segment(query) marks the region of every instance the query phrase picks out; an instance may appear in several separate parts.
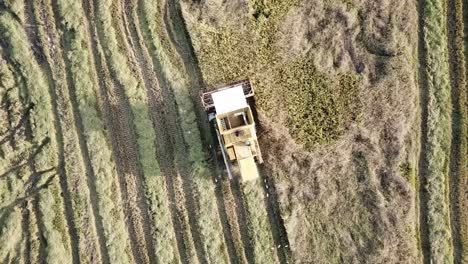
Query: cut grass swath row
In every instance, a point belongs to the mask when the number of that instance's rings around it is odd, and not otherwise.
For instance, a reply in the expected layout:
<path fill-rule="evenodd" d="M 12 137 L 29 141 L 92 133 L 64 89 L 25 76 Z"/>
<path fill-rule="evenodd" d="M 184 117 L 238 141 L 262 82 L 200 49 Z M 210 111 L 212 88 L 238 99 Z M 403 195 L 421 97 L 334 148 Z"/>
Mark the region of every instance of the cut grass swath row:
<path fill-rule="evenodd" d="M 422 102 L 427 109 L 422 111 L 428 116 L 422 118 L 427 122 L 422 124 L 426 133 L 423 137 L 426 142 L 421 142 L 424 146 L 420 157 L 423 162 L 421 174 L 424 179 L 425 200 L 421 201 L 426 204 L 427 212 L 421 212 L 427 214 L 427 223 L 421 223 L 426 224 L 429 232 L 428 240 L 429 246 L 429 255 L 425 256 L 427 261 L 431 261 L 435 263 L 453 263 L 453 249 L 451 243 L 451 237 L 449 207 L 449 165 L 451 125 L 451 106 L 447 41 L 446 14 L 445 0 L 429 0 L 424 2 L 422 9 L 422 24 L 424 47 L 426 52 L 427 60 L 423 62 L 425 67 L 425 73 L 423 78 L 427 78 L 427 87 L 421 87 L 428 102 Z"/>
<path fill-rule="evenodd" d="M 113 158 L 110 143 L 106 137 L 107 133 L 101 118 L 100 107 L 98 100 L 100 87 L 103 83 L 98 81 L 100 72 L 95 69 L 101 69 L 96 43 L 92 43 L 94 39 L 91 34 L 92 30 L 91 24 L 89 33 L 84 15 L 83 6 L 77 1 L 61 0 L 57 2 L 59 15 L 63 19 L 67 67 L 70 72 L 75 88 L 75 95 L 77 99 L 77 105 L 81 119 L 82 129 L 86 142 L 83 153 L 85 160 L 89 160 L 88 169 L 88 184 L 95 217 L 95 223 L 101 247 L 101 255 L 103 263 L 129 262 L 129 239 L 126 231 L 120 195 L 115 190 L 119 190 L 116 174 L 115 162 Z"/>
<path fill-rule="evenodd" d="M 47 82 L 28 45 L 24 40 L 28 39 L 23 29 L 8 12 L 0 14 L 0 30 L 1 38 L 8 48 L 8 54 L 12 62 L 16 63 L 26 83 L 27 93 L 26 101 L 32 102 L 35 106 L 31 111 L 30 119 L 31 123 L 33 143 L 38 144 L 46 138 L 50 139 L 50 143 L 45 146 L 42 152 L 36 156 L 34 162 L 30 164 L 33 172 L 46 170 L 57 166 L 57 145 L 54 124 L 53 111 Z M 43 235 L 47 241 L 46 254 L 47 252 L 47 261 L 53 263 L 66 263 L 71 259 L 70 242 L 68 235 L 63 213 L 64 212 L 63 205 L 60 195 L 60 189 L 57 182 L 53 181 L 49 188 L 45 189 L 39 194 L 38 203 L 42 217 L 42 224 L 44 228 Z"/>

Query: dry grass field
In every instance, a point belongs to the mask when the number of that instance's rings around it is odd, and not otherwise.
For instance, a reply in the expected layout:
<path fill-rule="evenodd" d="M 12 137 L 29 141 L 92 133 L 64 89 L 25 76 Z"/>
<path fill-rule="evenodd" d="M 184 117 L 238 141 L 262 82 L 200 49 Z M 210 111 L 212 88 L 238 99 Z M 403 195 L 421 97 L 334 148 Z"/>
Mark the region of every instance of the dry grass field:
<path fill-rule="evenodd" d="M 0 263 L 291 263 L 468 263 L 467 62 L 468 0 L 389 1 L 385 0 L 155 0 L 0 0 Z M 216 159 L 215 138 L 199 99 L 200 89 L 248 78 L 256 90 L 254 109 L 264 164 L 259 165 L 260 179 L 250 182 L 227 178 L 222 160 Z"/>

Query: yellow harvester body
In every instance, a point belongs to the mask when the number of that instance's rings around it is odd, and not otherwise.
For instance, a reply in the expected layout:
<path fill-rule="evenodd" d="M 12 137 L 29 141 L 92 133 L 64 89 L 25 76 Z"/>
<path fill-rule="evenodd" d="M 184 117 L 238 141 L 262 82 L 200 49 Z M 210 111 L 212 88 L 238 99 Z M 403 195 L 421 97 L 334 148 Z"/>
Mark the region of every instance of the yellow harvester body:
<path fill-rule="evenodd" d="M 211 119 L 215 118 L 215 127 L 223 156 L 230 178 L 231 176 L 230 164 L 237 164 L 242 180 L 247 181 L 257 179 L 259 175 L 257 164 L 263 162 L 256 133 L 254 117 L 250 106 L 247 102 L 246 98 L 253 96 L 253 90 L 249 81 L 242 81 L 207 92 L 201 94 L 202 102 L 206 111 L 210 113 Z"/>

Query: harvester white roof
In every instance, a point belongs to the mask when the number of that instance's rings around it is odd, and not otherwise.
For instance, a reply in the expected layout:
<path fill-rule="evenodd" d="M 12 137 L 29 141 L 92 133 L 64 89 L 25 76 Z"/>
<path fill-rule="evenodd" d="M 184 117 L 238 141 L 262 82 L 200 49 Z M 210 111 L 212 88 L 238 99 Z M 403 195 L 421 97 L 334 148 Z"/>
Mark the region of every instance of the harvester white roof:
<path fill-rule="evenodd" d="M 212 98 L 214 103 L 215 109 L 217 114 L 222 114 L 226 113 L 243 108 L 248 107 L 247 103 L 242 86 L 236 86 L 231 88 L 219 91 L 212 94 Z"/>

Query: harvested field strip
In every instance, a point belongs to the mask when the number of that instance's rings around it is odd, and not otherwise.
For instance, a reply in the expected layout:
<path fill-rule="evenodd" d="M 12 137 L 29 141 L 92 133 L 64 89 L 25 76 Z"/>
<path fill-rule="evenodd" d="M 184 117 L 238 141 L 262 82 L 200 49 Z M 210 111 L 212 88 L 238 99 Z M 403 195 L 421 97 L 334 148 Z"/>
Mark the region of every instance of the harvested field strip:
<path fill-rule="evenodd" d="M 175 123 L 168 120 L 165 116 L 166 113 L 171 113 L 170 109 L 166 109 L 166 105 L 165 92 L 159 84 L 159 80 L 155 79 L 158 83 L 155 90 L 147 90 L 153 125 L 156 131 L 158 131 L 156 140 L 158 159 L 159 157 L 162 172 L 166 180 L 166 186 L 169 196 L 168 196 L 173 225 L 175 233 L 180 260 L 183 263 L 190 263 L 196 260 L 191 257 L 194 247 L 191 237 L 189 224 L 184 212 L 178 209 L 179 205 L 184 204 L 185 199 L 179 188 L 177 188 L 177 183 L 180 182 L 179 175 L 176 170 L 174 151 L 174 141 L 173 134 Z M 140 27 L 136 27 L 137 32 L 141 32 L 137 29 Z M 136 24 L 138 19 L 134 19 Z M 142 43 L 141 47 L 146 47 Z M 151 68 L 154 70 L 154 66 Z"/>
<path fill-rule="evenodd" d="M 231 243 L 229 250 L 234 252 L 239 263 L 253 263 L 253 253 L 252 248 L 250 245 L 250 239 L 248 235 L 248 227 L 245 225 L 246 221 L 242 221 L 245 217 L 245 212 L 237 213 L 244 208 L 243 204 L 239 204 L 239 196 L 232 192 L 231 184 L 227 178 L 226 180 L 226 172 L 220 176 L 220 197 L 224 199 L 223 208 L 226 213 L 226 217 L 228 221 L 228 227 L 230 227 L 230 236 L 225 238 L 227 244 Z"/>
<path fill-rule="evenodd" d="M 464 37 L 463 4 L 461 0 L 449 0 L 447 3 L 447 23 L 449 46 L 449 54 L 451 85 L 452 107 L 452 138 L 450 160 L 450 215 L 452 235 L 453 251 L 453 259 L 455 263 L 461 263 L 468 261 L 468 254 L 464 251 L 468 245 L 463 243 L 468 242 L 467 238 L 463 239 L 462 227 L 464 219 L 462 206 L 466 201 L 464 193 L 466 193 L 466 180 L 462 179 L 467 177 L 467 141 L 467 96 L 466 63 Z"/>
<path fill-rule="evenodd" d="M 53 116 L 58 155 L 57 160 L 57 171 L 60 187 L 53 185 L 49 187 L 50 193 L 46 191 L 41 194 L 42 203 L 39 204 L 44 222 L 43 222 L 46 232 L 51 229 L 60 229 L 56 234 L 52 234 L 47 244 L 47 259 L 49 262 L 62 263 L 65 261 L 76 263 L 80 262 L 79 258 L 78 239 L 76 224 L 73 215 L 73 206 L 67 181 L 67 170 L 65 160 L 65 144 L 69 143 L 64 141 L 64 133 L 62 126 L 66 126 L 62 118 L 67 116 L 67 109 L 61 109 L 61 102 L 58 102 L 57 86 L 52 73 L 51 67 L 47 61 L 46 53 L 47 48 L 44 39 L 42 27 L 29 28 L 29 36 L 32 47 L 36 53 L 36 57 L 47 80 L 52 107 Z M 26 18 L 25 21 L 30 25 L 39 25 L 39 10 L 38 6 L 34 6 L 32 1 L 25 1 Z M 58 258 L 54 255 L 66 251 L 71 253 L 72 259 L 67 255 L 62 255 L 63 259 Z M 59 249 L 57 252 L 48 249 L 55 244 Z M 66 227 L 62 214 L 62 205 L 64 208 Z M 31 170 L 35 173 L 36 167 L 31 165 Z M 61 195 L 63 198 L 63 204 L 59 203 Z M 68 226 L 68 236 L 65 234 Z"/>
<path fill-rule="evenodd" d="M 140 151 L 141 159 L 145 181 L 145 189 L 150 205 L 153 224 L 158 233 L 154 233 L 156 255 L 159 262 L 164 263 L 176 262 L 177 244 L 175 235 L 167 228 L 171 223 L 171 214 L 168 203 L 168 193 L 164 188 L 165 182 L 162 177 L 160 168 L 156 158 L 156 136 L 154 131 L 160 131 L 164 129 L 163 124 L 157 122 L 162 117 L 156 118 L 152 117 L 154 129 L 148 127 L 146 132 L 151 136 L 146 140 L 140 142 Z M 136 7 L 132 1 L 123 1 L 122 15 L 128 43 L 127 44 L 128 54 L 131 54 L 133 70 L 138 75 L 140 82 L 144 84 L 147 96 L 146 101 L 149 99 L 153 102 L 145 104 L 145 111 L 152 109 L 150 113 L 156 111 L 157 106 L 152 107 L 150 106 L 156 102 L 152 100 L 152 94 L 159 89 L 159 85 L 151 64 L 151 60 L 147 50 L 142 41 L 141 34 L 135 22 L 137 20 L 135 11 Z"/>
<path fill-rule="evenodd" d="M 0 16 L 0 31 L 2 42 L 6 43 L 11 61 L 18 65 L 18 67 L 27 84 L 27 101 L 32 102 L 36 105 L 32 110 L 30 115 L 32 137 L 33 143 L 39 144 L 44 139 L 50 139 L 50 143 L 45 146 L 43 151 L 36 156 L 34 162 L 30 163 L 33 173 L 33 177 L 39 176 L 36 171 L 46 170 L 57 166 L 57 144 L 55 130 L 58 126 L 55 105 L 51 104 L 51 92 L 47 83 L 37 62 L 33 60 L 33 53 L 23 40 L 28 39 L 24 31 L 11 15 L 3 12 Z M 60 189 L 56 181 L 52 181 L 51 185 L 40 193 L 38 199 L 40 200 L 37 204 L 36 209 L 40 208 L 43 220 L 37 225 L 43 225 L 44 229 L 42 235 L 47 239 L 47 246 L 46 250 L 48 261 L 62 261 L 58 258 L 52 259 L 52 256 L 61 256 L 65 259 L 71 259 L 70 252 L 70 242 L 67 231 L 67 225 L 62 214 L 64 210 L 62 201 L 60 197 Z M 58 176 L 62 179 L 61 183 L 63 183 L 63 175 Z M 58 171 L 60 175 L 60 167 Z"/>
<path fill-rule="evenodd" d="M 233 196 L 236 201 L 236 211 L 238 222 L 239 230 L 243 242 L 244 254 L 246 258 L 248 263 L 255 263 L 255 259 L 254 255 L 255 253 L 253 245 L 255 243 L 253 234 L 251 232 L 252 228 L 249 221 L 247 208 L 248 208 L 247 202 L 244 196 L 242 189 L 238 180 L 231 180 L 229 185 Z"/>
<path fill-rule="evenodd" d="M 118 183 L 116 176 L 115 162 L 113 158 L 110 144 L 107 140 L 105 127 L 109 125 L 101 120 L 101 116 L 106 117 L 109 108 L 105 101 L 98 101 L 98 97 L 103 97 L 105 84 L 104 80 L 100 78 L 100 72 L 95 69 L 102 69 L 101 60 L 93 32 L 94 27 L 86 21 L 81 3 L 74 1 L 60 1 L 57 3 L 59 16 L 64 19 L 64 31 L 67 71 L 69 70 L 75 86 L 75 94 L 71 97 L 76 97 L 82 126 L 83 136 L 87 143 L 82 145 L 84 158 L 87 170 L 87 178 L 95 219 L 95 223 L 101 249 L 101 255 L 103 263 L 129 262 L 131 258 L 130 253 L 128 233 L 126 231 Z"/>
<path fill-rule="evenodd" d="M 429 243 L 423 246 L 425 262 L 444 263 L 453 262 L 453 249 L 451 243 L 451 238 L 449 200 L 449 166 L 451 123 L 451 106 L 447 41 L 446 14 L 445 1 L 437 0 L 424 1 L 421 8 L 423 39 L 419 40 L 424 42 L 424 49 L 426 57 L 421 63 L 425 69 L 421 77 L 427 80 L 421 87 L 422 91 L 421 101 L 423 109 L 421 150 L 420 157 L 420 171 L 423 193 L 420 197 L 422 205 L 421 215 L 427 214 L 426 223 L 420 223 L 422 227 L 421 232 L 428 231 L 428 239 L 422 239 L 422 243 Z"/>
<path fill-rule="evenodd" d="M 59 37 L 55 25 L 60 25 L 53 17 L 53 13 L 51 9 L 51 3 L 48 1 L 34 1 L 35 5 L 33 10 L 40 10 L 34 13 L 40 22 L 39 33 L 40 39 L 46 60 L 49 66 L 49 70 L 56 87 L 58 109 L 63 135 L 63 141 L 64 151 L 61 159 L 64 165 L 67 182 L 67 188 L 72 191 L 64 193 L 65 197 L 69 196 L 73 214 L 70 216 L 76 224 L 76 229 L 71 236 L 75 238 L 77 244 L 74 258 L 80 261 L 89 263 L 100 258 L 97 251 L 93 249 L 99 248 L 93 226 L 94 218 L 90 203 L 89 194 L 89 190 L 86 181 L 86 175 L 81 146 L 77 130 L 71 128 L 79 129 L 79 119 L 76 106 L 69 102 L 76 102 L 76 98 L 72 97 L 74 90 L 74 85 L 69 74 L 67 74 L 63 58 L 62 49 L 56 47 L 61 47 Z M 81 144 L 86 144 L 82 140 Z M 69 90 L 72 91 L 69 96 Z"/>
<path fill-rule="evenodd" d="M 252 235 L 255 261 L 257 263 L 278 263 L 279 261 L 276 254 L 276 249 L 268 216 L 268 213 L 265 207 L 263 190 L 262 189 L 262 183 L 260 179 L 247 183 L 243 186 L 242 186 L 247 206 L 247 216 L 249 223 L 249 227 L 252 229 L 250 233 Z"/>
<path fill-rule="evenodd" d="M 118 7 L 113 6 L 111 1 L 95 3 L 95 8 L 101 23 L 97 24 L 98 35 L 105 52 L 107 61 L 111 68 L 110 74 L 115 83 L 113 94 L 116 98 L 118 103 L 116 107 L 121 113 L 114 116 L 113 120 L 120 128 L 117 135 L 120 142 L 118 146 L 128 145 L 117 154 L 126 164 L 124 170 L 127 170 L 130 177 L 126 177 L 127 198 L 131 198 L 126 216 L 130 217 L 131 230 L 129 235 L 134 236 L 132 240 L 135 258 L 142 256 L 141 262 L 154 262 L 155 258 L 150 221 L 149 208 L 145 197 L 140 190 L 144 190 L 144 185 L 143 171 L 140 167 L 142 163 L 146 166 L 154 166 L 155 159 L 143 155 L 147 153 L 155 153 L 153 145 L 155 138 L 150 117 L 145 90 L 136 80 L 127 64 L 127 60 L 123 52 L 119 47 L 117 39 L 124 39 L 114 27 L 118 23 L 112 22 L 112 17 L 108 10 Z M 121 13 L 117 11 L 114 18 Z M 140 157 L 138 151 L 143 151 Z M 133 147 L 138 145 L 140 148 Z"/>
<path fill-rule="evenodd" d="M 216 200 L 221 223 L 222 223 L 224 237 L 227 248 L 230 263 L 241 263 L 240 260 L 241 259 L 245 262 L 247 262 L 243 256 L 242 250 L 238 248 L 242 244 L 234 244 L 236 235 L 237 237 L 236 220 L 238 219 L 232 219 L 234 215 L 228 213 L 226 207 L 225 200 L 226 202 L 230 199 L 223 193 L 224 189 L 223 187 L 227 184 L 222 182 L 223 176 L 221 175 L 216 175 L 215 181 L 216 185 L 215 190 Z"/>
<path fill-rule="evenodd" d="M 267 195 L 265 206 L 267 209 L 269 217 L 270 225 L 272 229 L 273 236 L 277 250 L 278 257 L 281 263 L 288 263 L 291 255 L 290 247 L 283 219 L 282 219 L 277 197 L 275 185 L 273 180 L 271 177 L 267 177 L 266 171 L 262 168 L 260 169 L 262 177 L 261 177 L 264 183 L 262 188 Z"/>
<path fill-rule="evenodd" d="M 190 40 L 186 31 L 179 4 L 177 1 L 167 1 L 157 10 L 150 10 L 153 12 L 159 12 L 163 14 L 165 28 L 160 28 L 155 24 L 152 29 L 167 33 L 166 38 L 160 37 L 161 47 L 171 47 L 165 50 L 169 58 L 180 71 L 185 70 L 185 77 L 187 84 L 192 87 L 186 92 L 186 97 L 191 99 L 194 108 L 199 111 L 194 111 L 198 122 L 198 126 L 201 132 L 201 138 L 205 144 L 212 145 L 218 140 L 212 139 L 206 114 L 200 104 L 198 93 L 200 88 L 204 86 L 202 76 L 197 64 L 196 58 L 193 53 Z M 250 237 L 245 216 L 244 200 L 239 189 L 235 190 L 230 189 L 234 186 L 230 184 L 221 184 L 222 189 L 216 186 L 215 193 L 218 199 L 225 199 L 225 203 L 218 203 L 218 209 L 223 225 L 223 230 L 227 230 L 230 232 L 225 231 L 225 241 L 231 261 L 235 261 L 232 256 L 234 251 L 241 262 L 253 262 L 253 250 L 251 246 Z M 221 181 L 221 177 L 225 177 L 225 170 L 223 175 L 217 178 L 217 173 L 220 173 L 220 169 L 216 163 L 215 166 L 213 181 Z M 227 222 L 222 218 L 225 214 Z M 233 244 L 233 239 L 238 242 Z"/>
<path fill-rule="evenodd" d="M 208 170 L 204 161 L 205 156 L 202 150 L 200 135 L 193 110 L 194 108 L 188 92 L 188 84 L 184 78 L 182 69 L 174 67 L 160 40 L 160 36 L 154 34 L 149 23 L 158 24 L 155 20 L 139 20 L 139 24 L 142 28 L 145 43 L 152 55 L 153 65 L 158 77 L 160 86 L 168 102 L 167 120 L 178 120 L 176 127 L 172 128 L 174 132 L 175 157 L 180 168 L 180 173 L 184 182 L 183 186 L 187 201 L 186 207 L 189 212 L 191 228 L 199 229 L 199 233 L 192 230 L 192 234 L 196 246 L 203 246 L 204 253 L 208 261 L 214 263 L 227 262 L 226 246 L 221 238 L 223 233 L 219 215 L 213 218 L 213 212 L 216 212 L 216 203 L 213 183 L 207 174 Z M 150 7 L 148 3 L 140 1 L 140 17 L 154 17 L 158 13 L 156 5 Z M 202 260 L 201 249 L 197 249 L 198 258 Z"/>

